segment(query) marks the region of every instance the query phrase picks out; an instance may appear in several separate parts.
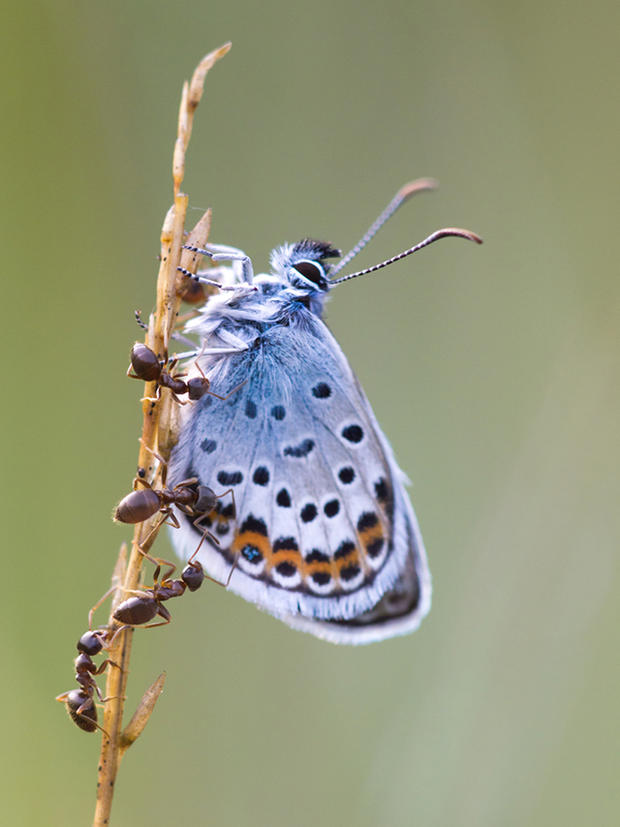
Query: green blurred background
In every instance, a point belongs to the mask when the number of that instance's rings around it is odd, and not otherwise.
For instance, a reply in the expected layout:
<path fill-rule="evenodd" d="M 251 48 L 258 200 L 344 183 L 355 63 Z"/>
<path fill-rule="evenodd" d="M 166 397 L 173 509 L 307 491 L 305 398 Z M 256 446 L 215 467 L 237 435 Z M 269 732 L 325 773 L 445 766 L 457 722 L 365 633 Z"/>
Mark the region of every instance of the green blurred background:
<path fill-rule="evenodd" d="M 8 253 L 5 284 L 4 491 L 2 814 L 10 825 L 87 825 L 92 817 L 99 739 L 74 728 L 53 696 L 73 687 L 72 659 L 90 607 L 105 589 L 124 530 L 109 519 L 114 504 L 130 487 L 136 461 L 140 387 L 124 378 L 129 348 L 138 334 L 131 313 L 152 308 L 161 222 L 171 200 L 170 162 L 181 83 L 204 53 L 231 38 L 234 49 L 211 73 L 195 125 L 185 185 L 195 209 L 214 206 L 212 240 L 243 247 L 262 270 L 273 245 L 310 234 L 349 248 L 404 181 L 433 174 L 443 186 L 404 208 L 359 260 L 360 267 L 396 253 L 439 226 L 462 225 L 482 233 L 484 247 L 448 240 L 391 269 L 342 287 L 329 305 L 329 320 L 414 485 L 412 495 L 428 548 L 435 589 L 433 611 L 415 635 L 360 649 L 339 648 L 295 632 L 214 585 L 174 605 L 172 626 L 136 636 L 128 708 L 162 668 L 168 670 L 167 688 L 143 737 L 126 757 L 119 776 L 112 824 L 315 825 L 614 825 L 620 820 L 618 729 L 618 437 L 618 265 L 611 248 L 619 216 L 618 4 L 454 2 L 234 2 L 72 3 L 55 1 L 15 5 L 4 17 L 3 246 Z"/>

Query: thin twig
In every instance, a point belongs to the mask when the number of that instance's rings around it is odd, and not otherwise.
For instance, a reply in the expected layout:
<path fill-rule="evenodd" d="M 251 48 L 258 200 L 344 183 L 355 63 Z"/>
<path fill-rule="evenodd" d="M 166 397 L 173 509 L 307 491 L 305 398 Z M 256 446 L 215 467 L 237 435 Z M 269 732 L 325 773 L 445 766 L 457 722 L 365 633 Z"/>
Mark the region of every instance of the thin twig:
<path fill-rule="evenodd" d="M 182 248 L 188 199 L 180 190 L 185 172 L 185 158 L 195 111 L 201 99 L 206 74 L 216 61 L 227 53 L 231 44 L 226 44 L 205 57 L 196 68 L 190 83 L 184 83 L 173 160 L 174 201 L 165 218 L 161 234 L 161 262 L 158 276 L 156 310 L 150 318 L 145 342 L 161 359 L 166 359 L 170 339 L 181 301 L 177 287 L 177 266 L 181 264 L 194 272 L 196 268 L 195 256 Z M 108 670 L 101 753 L 98 768 L 97 800 L 93 827 L 109 824 L 115 781 L 121 757 L 144 728 L 163 685 L 163 677 L 158 678 L 145 694 L 138 711 L 122 736 L 121 731 L 133 631 L 129 628 L 116 636 L 108 657 L 121 668 L 110 666 Z M 176 404 L 169 392 L 162 392 L 158 401 L 143 401 L 143 426 L 137 467 L 144 469 L 145 476 L 156 488 L 162 484 L 162 467 L 155 463 L 153 451 L 167 460 L 176 439 Z M 136 526 L 130 557 L 122 581 L 120 596 L 139 586 L 144 557 L 138 547 L 148 552 L 158 533 L 152 529 L 160 521 L 158 513 L 150 519 Z M 206 243 L 210 225 L 209 209 L 189 235 L 192 244 L 201 247 Z M 155 382 L 146 383 L 144 397 L 155 397 Z M 119 625 L 110 614 L 109 627 L 111 631 Z M 122 567 L 118 562 L 115 571 L 118 575 Z"/>

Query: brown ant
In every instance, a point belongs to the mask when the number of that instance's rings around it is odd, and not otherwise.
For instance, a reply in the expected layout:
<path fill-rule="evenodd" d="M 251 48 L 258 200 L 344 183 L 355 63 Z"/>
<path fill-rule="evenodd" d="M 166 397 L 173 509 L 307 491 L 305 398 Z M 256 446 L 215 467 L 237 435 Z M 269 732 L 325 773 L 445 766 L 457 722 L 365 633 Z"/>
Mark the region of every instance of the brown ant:
<path fill-rule="evenodd" d="M 199 561 L 190 561 L 182 571 L 181 579 L 169 579 L 176 567 L 171 564 L 162 580 L 158 582 L 160 568 L 159 564 L 154 573 L 154 587 L 132 591 L 132 596 L 121 603 L 113 613 L 114 619 L 126 626 L 141 626 L 147 624 L 146 629 L 168 624 L 171 620 L 171 614 L 161 603 L 172 598 L 182 596 L 187 588 L 192 592 L 200 588 L 206 576 Z M 154 624 L 149 622 L 158 616 L 164 619 L 160 622 Z"/>
<path fill-rule="evenodd" d="M 161 604 L 168 599 L 182 595 L 186 590 L 195 591 L 201 586 L 205 578 L 201 564 L 190 560 L 177 581 L 169 579 L 175 569 L 174 565 L 159 560 L 154 575 L 154 584 L 152 588 L 134 591 L 131 597 L 119 604 L 112 617 L 123 624 L 112 633 L 108 628 L 89 630 L 82 635 L 77 643 L 78 655 L 75 660 L 75 677 L 79 687 L 57 696 L 56 700 L 65 704 L 68 714 L 76 725 L 85 732 L 94 732 L 97 728 L 106 733 L 98 723 L 98 715 L 94 698 L 95 694 L 102 703 L 105 701 L 94 677 L 102 673 L 110 665 L 118 667 L 109 657 L 98 666 L 93 662 L 92 657 L 109 648 L 118 634 L 129 626 L 146 624 L 158 614 L 164 619 L 163 623 L 170 623 L 171 615 Z M 89 625 L 96 609 L 113 590 L 109 590 L 89 612 Z M 161 582 L 157 582 L 162 562 L 170 567 Z M 147 628 L 164 624 L 151 624 Z"/>
<path fill-rule="evenodd" d="M 163 517 L 153 529 L 152 533 L 165 523 L 179 529 L 181 524 L 170 506 L 176 505 L 178 509 L 192 519 L 193 526 L 204 533 L 194 554 L 194 556 L 208 535 L 216 544 L 220 544 L 217 538 L 201 525 L 215 508 L 218 500 L 230 493 L 233 501 L 233 508 L 236 512 L 233 489 L 229 489 L 218 495 L 209 487 L 200 484 L 198 479 L 194 477 L 181 481 L 172 488 L 153 489 L 148 481 L 137 477 L 135 483 L 142 483 L 144 488 L 132 491 L 122 499 L 115 510 L 114 519 L 119 522 L 135 524 L 144 521 L 159 511 Z"/>
<path fill-rule="evenodd" d="M 241 387 L 243 383 L 234 388 L 228 395 L 222 396 L 210 390 L 210 382 L 196 361 L 196 366 L 201 375 L 197 377 L 192 377 L 186 381 L 182 378 L 185 374 L 171 374 L 179 359 L 174 358 L 169 361 L 160 360 L 154 351 L 145 344 L 136 342 L 132 348 L 130 356 L 131 364 L 127 372 L 129 378 L 141 379 L 146 382 L 157 381 L 156 399 L 147 398 L 156 401 L 159 397 L 160 387 L 169 388 L 178 404 L 187 404 L 177 397 L 183 394 L 187 394 L 190 401 L 197 401 L 207 394 L 214 396 L 222 401 L 226 400 Z M 168 363 L 169 368 L 165 369 Z"/>
<path fill-rule="evenodd" d="M 100 674 L 110 665 L 117 666 L 112 660 L 106 659 L 97 667 L 91 657 L 98 654 L 105 648 L 109 648 L 108 629 L 100 629 L 94 631 L 90 630 L 83 634 L 78 641 L 77 648 L 79 653 L 74 662 L 75 668 L 75 678 L 80 688 L 69 691 L 57 696 L 56 700 L 65 704 L 68 713 L 76 725 L 85 732 L 93 732 L 97 729 L 104 730 L 97 724 L 98 717 L 94 697 L 95 692 L 102 703 L 104 699 L 94 677 Z"/>

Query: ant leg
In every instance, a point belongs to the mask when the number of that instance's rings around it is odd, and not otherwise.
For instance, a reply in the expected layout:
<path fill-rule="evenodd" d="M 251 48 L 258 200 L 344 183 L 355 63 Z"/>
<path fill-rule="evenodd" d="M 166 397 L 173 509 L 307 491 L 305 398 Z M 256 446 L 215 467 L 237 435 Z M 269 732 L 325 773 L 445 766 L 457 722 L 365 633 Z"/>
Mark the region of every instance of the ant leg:
<path fill-rule="evenodd" d="M 145 629 L 149 629 L 158 627 L 169 624 L 172 618 L 169 612 L 163 605 L 159 604 L 158 607 L 157 612 L 164 620 L 160 622 L 139 627 Z"/>
<path fill-rule="evenodd" d="M 180 524 L 175 514 L 170 509 L 170 511 L 166 518 L 165 523 L 176 529 L 180 529 Z"/>
<path fill-rule="evenodd" d="M 146 445 L 142 437 L 140 437 L 139 441 L 143 448 L 160 463 L 161 469 L 161 475 L 162 485 L 165 486 L 166 482 L 168 463 L 158 452 Z"/>
<path fill-rule="evenodd" d="M 146 445 L 142 437 L 140 437 L 139 441 L 146 451 L 158 460 L 162 466 L 167 467 L 167 463 L 165 459 L 157 452 L 153 449 Z"/>
<path fill-rule="evenodd" d="M 178 405 L 184 405 L 189 404 L 189 400 L 182 400 L 178 397 L 176 393 L 172 392 L 172 395 Z"/>
<path fill-rule="evenodd" d="M 226 401 L 229 398 L 248 382 L 248 379 L 246 379 L 230 391 L 226 396 L 222 396 L 212 391 L 208 390 L 205 392 L 217 398 L 222 401 Z"/>
<path fill-rule="evenodd" d="M 160 520 L 155 524 L 147 536 L 142 540 L 141 544 L 137 544 L 137 547 L 140 553 L 156 565 L 157 565 L 157 559 L 148 554 L 141 546 L 147 544 L 151 537 L 160 529 L 162 525 L 167 524 L 175 528 L 181 528 L 177 518 L 169 507 L 160 510 L 161 516 Z"/>
<path fill-rule="evenodd" d="M 116 591 L 117 586 L 113 586 L 104 593 L 104 594 L 96 603 L 90 610 L 88 615 L 89 621 L 89 631 L 92 631 L 92 621 L 94 613 L 102 604 L 108 597 Z"/>
<path fill-rule="evenodd" d="M 232 575 L 237 566 L 238 558 L 237 554 L 234 561 L 228 574 L 225 582 L 220 581 L 204 572 L 204 577 L 208 580 L 219 586 L 227 589 L 230 583 Z"/>
<path fill-rule="evenodd" d="M 227 589 L 231 581 L 232 575 L 237 566 L 238 561 L 239 557 L 236 553 L 235 558 L 230 570 L 225 584 L 224 584 Z"/>
<path fill-rule="evenodd" d="M 185 487 L 189 485 L 192 485 L 199 482 L 198 477 L 190 477 L 192 478 L 187 478 L 174 485 L 173 490 L 176 491 L 177 489 Z"/>
<path fill-rule="evenodd" d="M 188 564 L 191 564 L 198 553 L 204 541 L 207 537 L 218 546 L 220 545 L 219 540 L 207 529 L 205 529 L 202 534 L 199 544 L 188 560 Z M 200 525 L 201 521 L 209 517 L 209 513 L 201 515 L 192 523 L 198 530 L 202 530 Z"/>
<path fill-rule="evenodd" d="M 140 483 L 146 488 L 148 488 L 152 490 L 152 486 L 150 482 L 138 474 L 134 477 L 133 486 L 133 491 L 137 490 L 137 484 Z"/>
<path fill-rule="evenodd" d="M 111 648 L 112 645 L 117 636 L 124 631 L 129 629 L 133 629 L 134 627 L 128 624 L 124 624 L 119 627 L 114 633 L 108 644 L 108 648 Z M 113 664 L 116 665 L 118 664 Z"/>
<path fill-rule="evenodd" d="M 108 658 L 103 661 L 96 670 L 96 671 L 92 673 L 94 677 L 95 676 L 103 673 L 109 664 L 110 665 L 120 669 L 122 668 L 117 663 L 112 660 Z"/>
<path fill-rule="evenodd" d="M 162 578 L 160 582 L 170 579 L 170 578 L 176 569 L 176 565 L 168 561 L 161 558 L 152 558 L 158 561 L 158 564 L 154 572 L 153 579 L 156 584 L 160 579 L 159 577 L 162 566 L 166 566 L 167 570 Z"/>
<path fill-rule="evenodd" d="M 201 539 L 197 547 L 190 557 L 188 563 L 192 562 L 198 553 L 205 539 L 209 537 L 216 545 L 220 545 L 218 538 L 211 533 L 207 528 L 203 532 Z M 236 503 L 233 489 L 230 488 L 218 495 L 215 496 L 220 499 L 230 493 L 231 495 L 234 512 L 234 516 L 236 516 Z M 201 522 L 206 519 L 209 518 L 210 514 L 203 514 L 193 521 L 193 525 L 198 529 L 202 531 Z"/>
<path fill-rule="evenodd" d="M 234 512 L 231 518 L 235 518 L 237 513 L 235 497 L 233 488 L 229 488 L 220 494 L 215 496 L 219 499 L 221 499 L 228 494 L 232 495 L 231 496 Z"/>
<path fill-rule="evenodd" d="M 83 704 L 77 709 L 81 711 L 77 711 L 73 710 L 69 707 L 68 700 L 70 692 L 66 692 L 56 697 L 56 700 L 65 704 L 72 718 L 73 718 L 73 714 L 83 720 L 87 725 L 87 727 L 83 727 L 78 724 L 79 727 L 85 731 L 94 731 L 90 729 L 91 726 L 96 728 L 103 732 L 106 737 L 109 737 L 108 733 L 94 720 L 87 716 L 82 714 L 83 709 L 87 708 L 88 704 L 85 702 L 86 706 Z M 92 703 L 94 708 L 94 703 L 91 698 L 87 699 Z"/>

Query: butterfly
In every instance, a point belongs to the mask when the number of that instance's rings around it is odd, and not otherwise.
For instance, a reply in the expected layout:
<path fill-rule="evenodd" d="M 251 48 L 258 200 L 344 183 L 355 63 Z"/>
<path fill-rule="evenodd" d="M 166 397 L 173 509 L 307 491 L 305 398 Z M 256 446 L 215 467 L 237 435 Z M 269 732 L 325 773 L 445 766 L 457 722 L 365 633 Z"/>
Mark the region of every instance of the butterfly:
<path fill-rule="evenodd" d="M 223 401 L 207 396 L 182 409 L 179 440 L 171 455 L 168 472 L 171 485 L 191 477 L 223 493 L 215 509 L 196 526 L 186 514 L 176 511 L 180 529 L 170 532 L 178 554 L 188 560 L 202 541 L 198 557 L 208 574 L 245 599 L 297 629 L 338 644 L 363 644 L 414 631 L 431 608 L 431 580 L 421 533 L 405 487 L 405 477 L 342 350 L 321 317 L 326 299 L 337 285 L 391 264 L 443 237 L 458 236 L 481 243 L 476 234 L 456 228 L 440 229 L 413 247 L 371 268 L 336 277 L 410 195 L 435 186 L 431 179 L 419 179 L 401 188 L 363 237 L 337 265 L 327 263 L 342 254 L 329 243 L 308 238 L 273 250 L 270 273 L 254 275 L 250 258 L 235 248 L 213 245 L 193 250 L 213 260 L 207 276 L 182 271 L 189 277 L 221 288 L 186 326 L 186 333 L 198 335 L 202 345 L 195 364 L 215 388 L 239 388 Z"/>

